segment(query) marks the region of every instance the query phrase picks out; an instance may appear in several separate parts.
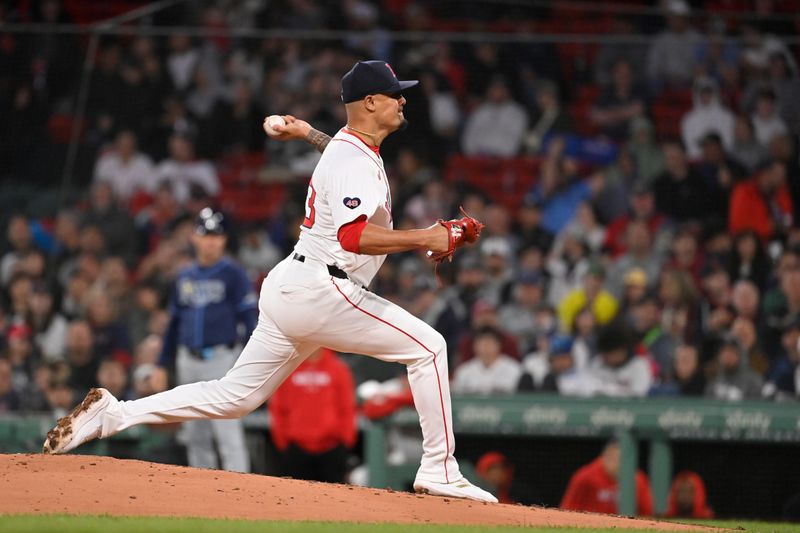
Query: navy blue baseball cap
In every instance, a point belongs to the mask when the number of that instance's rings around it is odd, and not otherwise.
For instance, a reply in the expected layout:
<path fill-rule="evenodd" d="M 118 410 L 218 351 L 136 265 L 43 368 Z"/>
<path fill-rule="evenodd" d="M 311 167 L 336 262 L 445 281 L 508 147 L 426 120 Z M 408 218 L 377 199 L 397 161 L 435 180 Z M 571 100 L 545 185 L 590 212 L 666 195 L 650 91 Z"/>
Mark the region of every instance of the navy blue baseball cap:
<path fill-rule="evenodd" d="M 201 235 L 225 235 L 226 233 L 224 225 L 224 217 L 221 212 L 216 212 L 207 206 L 199 212 L 195 227 L 195 232 Z"/>
<path fill-rule="evenodd" d="M 378 60 L 358 61 L 343 77 L 341 81 L 341 95 L 343 103 L 349 103 L 362 99 L 369 94 L 389 94 L 398 93 L 417 84 L 419 80 L 412 80 L 402 81 L 398 79 L 392 68 L 388 63 Z"/>

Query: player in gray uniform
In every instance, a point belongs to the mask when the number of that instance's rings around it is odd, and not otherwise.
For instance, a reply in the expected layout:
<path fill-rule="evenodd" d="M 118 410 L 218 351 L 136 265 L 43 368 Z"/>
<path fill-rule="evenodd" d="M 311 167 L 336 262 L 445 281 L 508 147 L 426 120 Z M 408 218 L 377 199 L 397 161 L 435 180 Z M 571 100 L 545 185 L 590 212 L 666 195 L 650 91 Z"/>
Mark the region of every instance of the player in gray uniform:
<path fill-rule="evenodd" d="M 249 337 L 255 327 L 257 316 L 257 298 L 250 281 L 243 268 L 225 256 L 226 236 L 222 214 L 206 208 L 201 211 L 191 240 L 197 260 L 178 274 L 170 303 L 171 320 L 165 337 L 160 361 L 162 366 L 171 367 L 174 360 L 176 380 L 179 385 L 222 378 L 233 366 L 241 351 L 240 339 Z M 186 445 L 189 465 L 204 468 L 219 468 L 218 452 L 224 470 L 250 472 L 250 464 L 241 418 L 185 421 L 179 439 Z"/>

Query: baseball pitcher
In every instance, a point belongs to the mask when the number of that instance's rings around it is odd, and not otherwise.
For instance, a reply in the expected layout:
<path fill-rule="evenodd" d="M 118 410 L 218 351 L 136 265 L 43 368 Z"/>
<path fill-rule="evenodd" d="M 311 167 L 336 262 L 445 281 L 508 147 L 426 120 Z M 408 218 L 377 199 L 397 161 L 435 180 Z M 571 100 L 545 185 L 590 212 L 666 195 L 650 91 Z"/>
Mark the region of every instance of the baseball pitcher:
<path fill-rule="evenodd" d="M 323 152 L 309 185 L 300 237 L 293 252 L 271 271 L 261 287 L 258 324 L 234 367 L 220 380 L 187 384 L 159 394 L 129 402 L 119 401 L 104 389 L 93 389 L 76 409 L 47 434 L 44 453 L 64 453 L 89 440 L 109 436 L 137 424 L 170 422 L 210 418 L 238 418 L 260 406 L 302 361 L 321 346 L 342 352 L 358 353 L 406 365 L 414 402 L 420 417 L 424 452 L 414 485 L 417 492 L 496 503 L 496 497 L 470 483 L 461 475 L 455 455 L 445 339 L 425 322 L 366 289 L 388 254 L 418 249 L 428 250 L 433 261 L 448 260 L 457 248 L 478 238 L 482 225 L 470 217 L 440 222 L 422 230 L 393 230 L 390 188 L 379 149 L 386 136 L 406 126 L 403 110 L 406 100 L 402 92 L 418 81 L 399 81 L 389 64 L 382 61 L 358 62 L 342 79 L 341 92 L 348 123 L 332 138 L 311 128 L 308 123 L 286 115 L 283 125 L 271 123 L 278 140 L 305 139 Z"/>

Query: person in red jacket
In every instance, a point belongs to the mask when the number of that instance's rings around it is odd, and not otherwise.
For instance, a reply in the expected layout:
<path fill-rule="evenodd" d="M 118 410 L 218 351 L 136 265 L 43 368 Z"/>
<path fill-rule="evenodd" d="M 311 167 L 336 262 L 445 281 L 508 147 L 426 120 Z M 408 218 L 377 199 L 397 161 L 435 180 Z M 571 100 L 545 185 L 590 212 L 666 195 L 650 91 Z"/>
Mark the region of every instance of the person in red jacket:
<path fill-rule="evenodd" d="M 753 178 L 740 183 L 734 187 L 730 200 L 728 224 L 730 233 L 735 234 L 748 229 L 755 231 L 764 242 L 783 233 L 793 225 L 794 208 L 789 190 L 786 184 L 786 169 L 784 163 L 773 161 L 764 166 Z"/>
<path fill-rule="evenodd" d="M 706 495 L 706 489 L 702 478 L 694 472 L 690 471 L 681 471 L 674 478 L 669 494 L 666 515 L 668 517 L 684 517 L 704 519 L 713 518 L 714 514 L 707 504 Z"/>
<path fill-rule="evenodd" d="M 577 470 L 570 480 L 560 505 L 561 509 L 593 512 L 609 514 L 618 514 L 618 482 L 620 447 L 617 441 L 612 440 L 606 444 L 600 456 L 590 463 Z M 636 488 L 637 516 L 648 516 L 653 514 L 653 502 L 648 478 L 640 469 L 636 474 Z"/>
<path fill-rule="evenodd" d="M 346 471 L 347 450 L 355 444 L 357 434 L 356 425 L 356 407 L 353 377 L 347 365 L 331 350 L 322 348 L 301 364 L 278 389 L 269 401 L 268 407 L 271 418 L 271 435 L 276 448 L 282 453 L 281 468 L 283 475 L 296 478 L 329 482 L 343 482 Z"/>

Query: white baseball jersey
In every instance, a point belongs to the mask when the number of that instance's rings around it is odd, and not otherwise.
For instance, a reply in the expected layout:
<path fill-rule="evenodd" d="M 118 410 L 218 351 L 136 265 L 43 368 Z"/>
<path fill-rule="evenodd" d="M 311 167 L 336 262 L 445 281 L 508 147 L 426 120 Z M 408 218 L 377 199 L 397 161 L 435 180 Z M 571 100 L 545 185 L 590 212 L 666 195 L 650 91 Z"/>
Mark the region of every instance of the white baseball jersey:
<path fill-rule="evenodd" d="M 369 223 L 392 229 L 391 202 L 390 190 L 382 159 L 358 137 L 343 128 L 331 140 L 318 163 L 310 181 L 305 206 L 305 216 L 301 229 L 301 234 L 295 249 L 298 253 L 344 270 L 354 280 L 365 286 L 369 284 L 385 260 L 386 255 L 362 255 L 343 250 L 337 235 L 341 227 L 360 218 L 365 218 Z"/>

